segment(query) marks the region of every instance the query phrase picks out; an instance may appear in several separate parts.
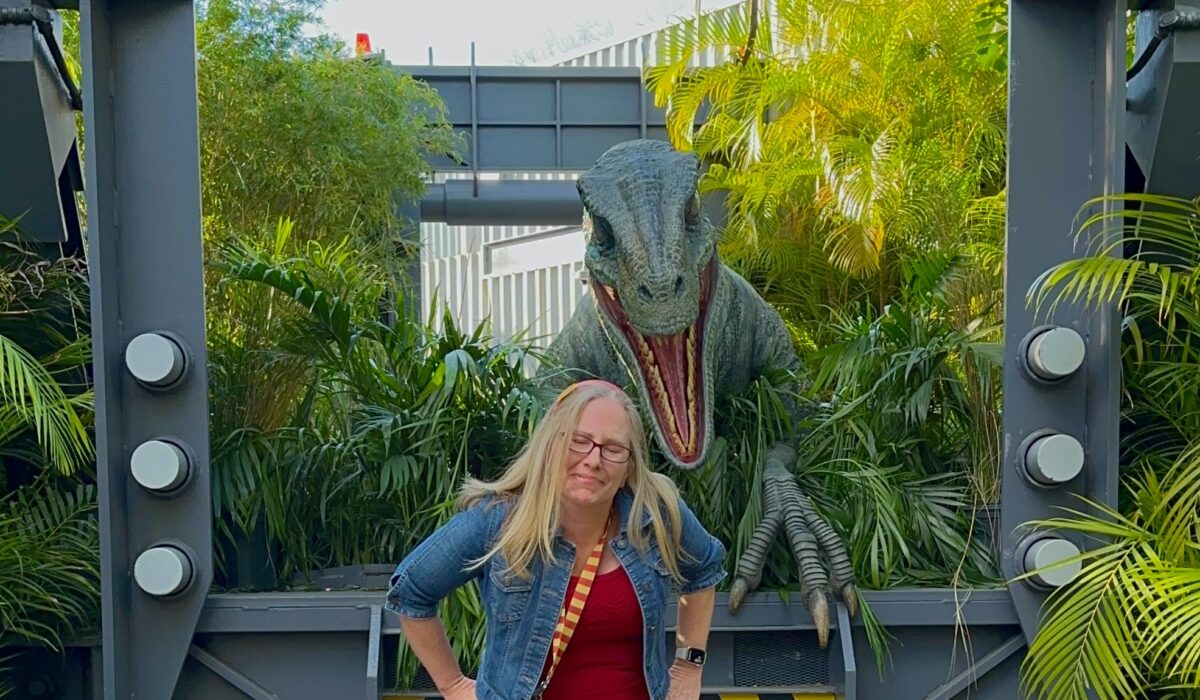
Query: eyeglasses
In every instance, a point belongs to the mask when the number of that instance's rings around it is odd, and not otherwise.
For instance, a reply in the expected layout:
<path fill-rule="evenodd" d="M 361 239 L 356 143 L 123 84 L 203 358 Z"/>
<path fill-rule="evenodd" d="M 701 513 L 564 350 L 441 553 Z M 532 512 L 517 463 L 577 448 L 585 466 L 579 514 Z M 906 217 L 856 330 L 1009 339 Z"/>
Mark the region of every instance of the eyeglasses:
<path fill-rule="evenodd" d="M 590 454 L 594 448 L 599 447 L 601 458 L 612 463 L 626 463 L 631 455 L 631 450 L 623 445 L 598 443 L 582 435 L 574 434 L 569 444 L 569 450 L 575 454 L 586 455 Z"/>

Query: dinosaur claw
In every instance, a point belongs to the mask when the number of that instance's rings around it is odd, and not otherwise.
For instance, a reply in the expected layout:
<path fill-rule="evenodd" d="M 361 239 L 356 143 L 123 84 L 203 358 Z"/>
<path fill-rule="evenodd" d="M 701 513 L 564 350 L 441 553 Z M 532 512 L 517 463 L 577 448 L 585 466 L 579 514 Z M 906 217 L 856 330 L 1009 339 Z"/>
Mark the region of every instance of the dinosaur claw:
<path fill-rule="evenodd" d="M 849 615 L 852 618 L 857 615 L 858 602 L 856 589 L 853 584 L 848 583 L 843 586 L 841 590 L 843 599 L 846 604 Z"/>
<path fill-rule="evenodd" d="M 745 580 L 739 577 L 734 582 L 730 592 L 728 604 L 731 613 L 735 615 L 749 590 L 749 585 Z"/>
<path fill-rule="evenodd" d="M 830 619 L 829 605 L 826 597 L 819 593 L 815 592 L 809 596 L 809 611 L 814 621 L 820 647 L 823 649 L 827 647 L 829 637 Z"/>

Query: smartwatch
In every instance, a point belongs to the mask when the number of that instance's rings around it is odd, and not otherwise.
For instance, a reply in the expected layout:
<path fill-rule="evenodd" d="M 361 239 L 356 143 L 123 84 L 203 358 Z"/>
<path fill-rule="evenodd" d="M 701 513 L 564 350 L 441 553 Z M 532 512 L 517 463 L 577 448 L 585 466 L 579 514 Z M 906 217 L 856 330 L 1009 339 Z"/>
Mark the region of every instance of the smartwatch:
<path fill-rule="evenodd" d="M 682 647 L 676 649 L 675 658 L 701 667 L 705 663 L 706 655 L 705 650 L 693 647 Z"/>

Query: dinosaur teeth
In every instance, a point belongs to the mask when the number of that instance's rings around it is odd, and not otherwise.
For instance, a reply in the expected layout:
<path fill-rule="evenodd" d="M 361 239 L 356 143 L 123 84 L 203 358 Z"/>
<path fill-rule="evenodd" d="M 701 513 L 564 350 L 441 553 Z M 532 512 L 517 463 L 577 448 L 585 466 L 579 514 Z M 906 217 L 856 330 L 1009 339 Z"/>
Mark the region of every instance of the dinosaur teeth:
<path fill-rule="evenodd" d="M 635 331 L 633 334 L 639 354 L 644 362 L 645 373 L 650 393 L 661 415 L 665 417 L 663 421 L 668 437 L 679 451 L 690 451 L 695 439 L 689 436 L 689 444 L 685 443 L 676 426 L 669 393 L 662 374 L 662 369 L 654 352 L 644 335 Z M 688 392 L 689 397 L 694 395 L 694 372 L 690 371 L 695 365 L 689 360 L 688 365 L 690 386 Z M 694 431 L 694 420 L 688 426 Z"/>
<path fill-rule="evenodd" d="M 615 292 L 613 288 L 604 284 L 603 289 L 611 301 L 616 299 Z"/>

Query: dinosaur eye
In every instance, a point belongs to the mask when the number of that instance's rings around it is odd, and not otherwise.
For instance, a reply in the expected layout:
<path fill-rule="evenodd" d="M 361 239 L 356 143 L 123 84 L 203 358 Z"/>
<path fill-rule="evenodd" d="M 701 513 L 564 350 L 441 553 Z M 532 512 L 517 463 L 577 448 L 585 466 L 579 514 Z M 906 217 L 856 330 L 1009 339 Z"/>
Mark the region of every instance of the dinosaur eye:
<path fill-rule="evenodd" d="M 592 216 L 592 239 L 601 250 L 610 250 L 613 246 L 615 242 L 615 237 L 611 225 L 605 218 L 598 216 Z"/>

